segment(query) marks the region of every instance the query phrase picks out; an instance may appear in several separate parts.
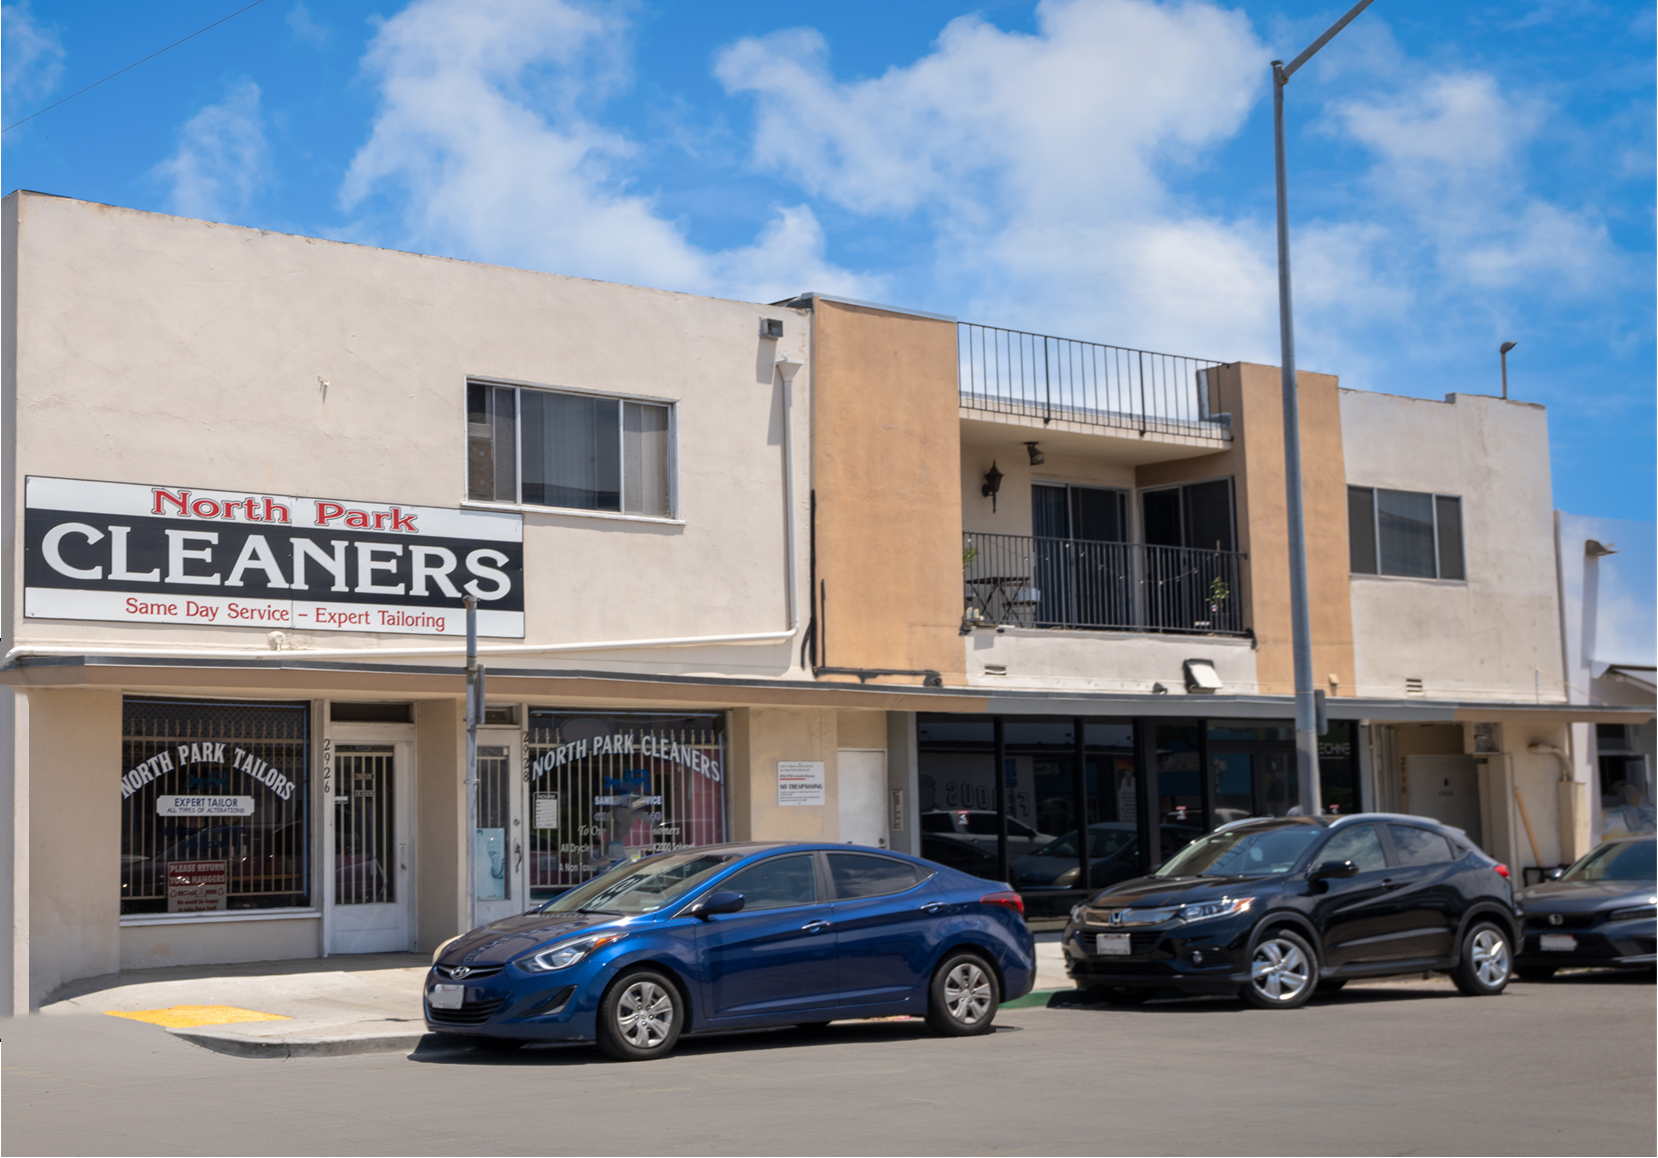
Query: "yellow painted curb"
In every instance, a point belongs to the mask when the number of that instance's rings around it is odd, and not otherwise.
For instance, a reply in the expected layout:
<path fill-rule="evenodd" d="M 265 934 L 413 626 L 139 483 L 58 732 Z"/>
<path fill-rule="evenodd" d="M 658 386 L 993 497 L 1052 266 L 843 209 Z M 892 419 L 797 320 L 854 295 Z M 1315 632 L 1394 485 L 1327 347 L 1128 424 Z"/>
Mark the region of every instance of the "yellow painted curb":
<path fill-rule="evenodd" d="M 104 1011 L 108 1015 L 135 1020 L 170 1028 L 187 1028 L 218 1024 L 275 1020 L 292 1020 L 288 1017 L 223 1005 L 204 1006 L 194 1005 L 181 1005 L 164 1009 L 137 1011 Z"/>

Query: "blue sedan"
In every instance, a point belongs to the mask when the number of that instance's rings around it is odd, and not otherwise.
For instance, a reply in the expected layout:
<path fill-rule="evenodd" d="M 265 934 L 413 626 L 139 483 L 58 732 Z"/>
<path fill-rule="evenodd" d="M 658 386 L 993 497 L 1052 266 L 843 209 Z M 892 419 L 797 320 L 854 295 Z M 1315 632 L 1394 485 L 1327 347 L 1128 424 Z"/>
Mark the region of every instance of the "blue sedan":
<path fill-rule="evenodd" d="M 425 986 L 425 1017 L 429 1031 L 480 1036 L 504 1047 L 536 1041 L 594 1042 L 613 1059 L 643 1060 L 668 1054 L 681 1035 L 894 1015 L 922 1016 L 937 1033 L 960 1037 L 989 1031 L 1000 1002 L 1028 994 L 1035 977 L 1034 944 L 1018 893 L 919 858 L 843 845 L 746 843 L 703 847 L 626 862 L 533 911 L 486 925 L 440 946 Z"/>

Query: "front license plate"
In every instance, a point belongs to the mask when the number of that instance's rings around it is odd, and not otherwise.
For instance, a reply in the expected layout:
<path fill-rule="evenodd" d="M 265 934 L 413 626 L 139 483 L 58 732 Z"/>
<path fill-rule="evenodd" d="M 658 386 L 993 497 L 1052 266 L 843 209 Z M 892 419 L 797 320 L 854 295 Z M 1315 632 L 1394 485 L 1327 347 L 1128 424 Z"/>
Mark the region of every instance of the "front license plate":
<path fill-rule="evenodd" d="M 1557 935 L 1543 934 L 1540 938 L 1540 950 L 1545 951 L 1563 951 L 1568 952 L 1575 951 L 1577 943 L 1574 935 Z"/>
<path fill-rule="evenodd" d="M 436 984 L 428 994 L 428 1002 L 432 1009 L 458 1009 L 462 1006 L 464 994 L 464 986 L 456 984 Z"/>
<path fill-rule="evenodd" d="M 1129 934 L 1097 934 L 1096 939 L 1096 953 L 1100 955 L 1129 955 L 1131 951 L 1131 938 Z"/>

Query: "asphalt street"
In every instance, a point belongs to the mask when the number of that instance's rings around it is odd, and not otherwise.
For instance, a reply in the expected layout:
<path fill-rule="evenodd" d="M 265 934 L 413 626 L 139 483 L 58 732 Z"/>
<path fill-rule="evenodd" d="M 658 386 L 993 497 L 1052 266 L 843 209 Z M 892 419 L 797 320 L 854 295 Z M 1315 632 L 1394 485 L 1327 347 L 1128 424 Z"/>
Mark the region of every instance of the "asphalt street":
<path fill-rule="evenodd" d="M 3 1147 L 6 1154 L 1097 1154 L 1645 1154 L 1658 1150 L 1655 988 L 1650 977 L 1577 975 L 1542 984 L 1515 983 L 1497 999 L 1462 998 L 1442 979 L 1368 983 L 1283 1014 L 1216 999 L 1155 1002 L 1139 1008 L 1038 1008 L 1002 1011 L 995 1034 L 965 1041 L 934 1038 L 916 1021 L 844 1022 L 815 1033 L 793 1030 L 688 1041 L 670 1058 L 643 1064 L 607 1063 L 591 1048 L 539 1047 L 508 1055 L 422 1048 L 413 1054 L 253 1061 L 208 1052 L 145 1024 L 93 1013 L 0 1022 L 3 1035 Z"/>

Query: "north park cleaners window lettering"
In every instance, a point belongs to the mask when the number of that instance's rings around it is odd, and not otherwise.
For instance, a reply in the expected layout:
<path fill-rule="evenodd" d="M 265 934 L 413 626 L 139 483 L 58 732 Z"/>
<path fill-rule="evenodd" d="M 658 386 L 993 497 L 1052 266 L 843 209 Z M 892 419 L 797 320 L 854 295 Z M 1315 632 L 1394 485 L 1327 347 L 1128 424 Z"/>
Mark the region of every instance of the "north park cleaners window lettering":
<path fill-rule="evenodd" d="M 464 635 L 464 597 L 478 598 L 480 635 L 523 638 L 522 516 L 515 514 L 30 476 L 25 491 L 25 617 L 32 618 L 243 626 L 279 630 Z"/>

